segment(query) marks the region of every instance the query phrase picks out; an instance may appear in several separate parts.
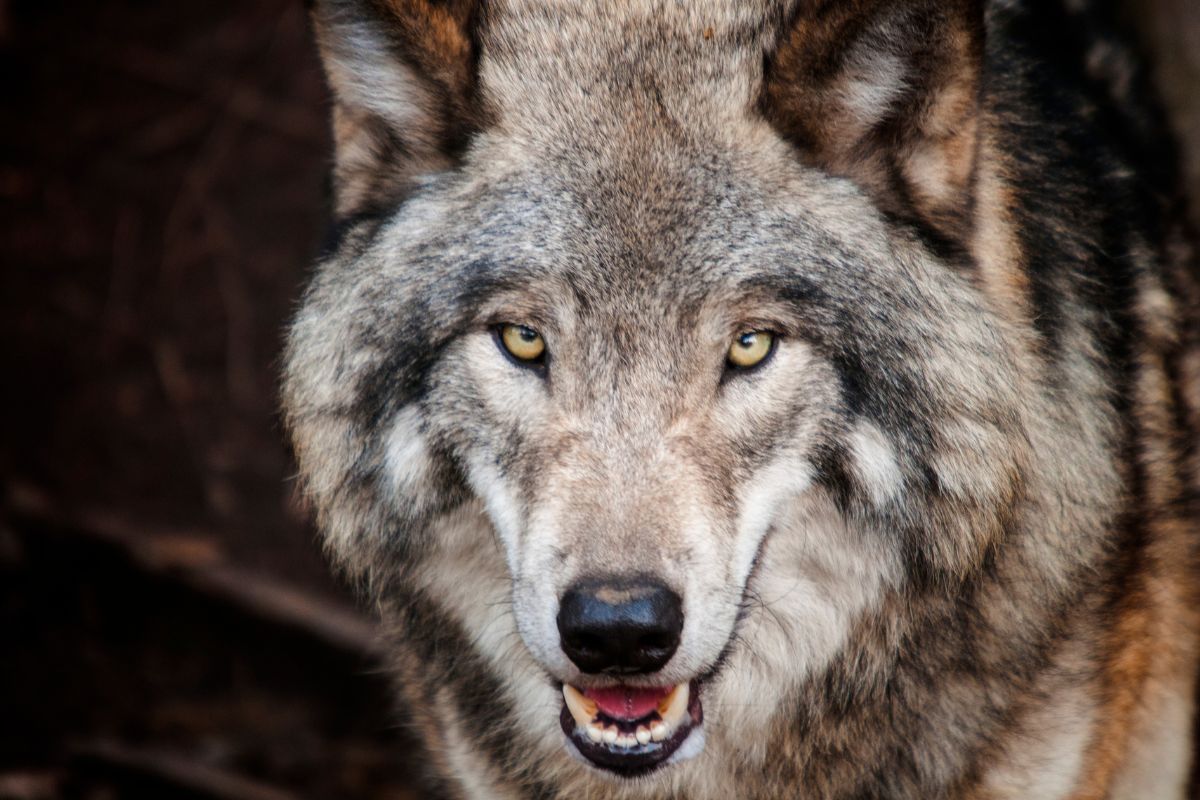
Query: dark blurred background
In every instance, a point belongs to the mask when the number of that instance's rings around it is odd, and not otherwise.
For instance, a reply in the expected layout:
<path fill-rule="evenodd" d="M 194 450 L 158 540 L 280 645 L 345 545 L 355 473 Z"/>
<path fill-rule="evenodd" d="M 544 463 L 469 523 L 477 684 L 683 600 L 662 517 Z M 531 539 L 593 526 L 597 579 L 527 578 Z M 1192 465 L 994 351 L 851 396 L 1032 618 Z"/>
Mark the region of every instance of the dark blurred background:
<path fill-rule="evenodd" d="M 328 100 L 300 0 L 212 0 L 196 3 L 0 0 L 0 355 L 4 434 L 0 447 L 0 632 L 0 797 L 402 798 L 410 796 L 405 741 L 376 660 L 371 622 L 329 575 L 293 483 L 276 411 L 276 379 L 283 326 L 323 233 L 329 157 Z"/>
<path fill-rule="evenodd" d="M 62 0 L 0 0 L 0 400 L 4 427 L 0 460 L 0 798 L 415 798 L 402 715 L 389 701 L 370 618 L 329 575 L 294 483 L 276 412 L 276 380 L 282 329 L 322 235 L 327 202 L 328 102 L 301 0 L 210 0 L 204 3 Z M 1187 153 L 1188 180 L 1200 189 L 1200 0 L 1153 0 L 1129 5 L 1130 29 L 1146 41 Z"/>

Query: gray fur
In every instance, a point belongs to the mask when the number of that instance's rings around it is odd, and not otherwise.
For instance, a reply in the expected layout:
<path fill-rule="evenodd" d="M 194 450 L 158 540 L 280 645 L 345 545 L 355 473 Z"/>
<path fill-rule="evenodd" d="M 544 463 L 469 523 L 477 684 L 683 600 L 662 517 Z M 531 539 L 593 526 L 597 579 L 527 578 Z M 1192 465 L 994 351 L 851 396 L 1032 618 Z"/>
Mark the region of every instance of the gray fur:
<path fill-rule="evenodd" d="M 1195 325 L 1178 295 L 1191 290 L 1150 230 L 1124 231 L 1141 283 L 1118 301 L 1138 321 L 1143 295 L 1172 306 L 1159 339 L 1135 331 L 1133 364 L 1112 355 L 1109 296 L 1081 288 L 1100 229 L 1060 230 L 1052 340 L 1029 305 L 1006 292 L 1032 263 L 1005 192 L 1023 192 L 1006 166 L 973 181 L 978 218 L 953 246 L 924 237 L 919 218 L 899 219 L 863 172 L 805 158 L 761 101 L 771 54 L 805 8 L 729 2 L 489 2 L 474 20 L 478 62 L 471 98 L 480 127 L 463 153 L 437 150 L 446 127 L 419 72 L 402 79 L 421 99 L 370 87 L 413 67 L 360 42 L 387 40 L 373 3 L 323 3 L 317 16 L 339 108 L 420 146 L 392 150 L 363 173 L 361 137 L 341 138 L 343 238 L 315 275 L 289 336 L 284 401 L 289 430 L 332 557 L 368 585 L 395 632 L 398 676 L 450 792 L 473 796 L 616 797 L 1052 797 L 1083 793 L 1104 714 L 1113 607 L 1136 594 L 1129 574 L 1153 574 L 1170 595 L 1144 605 L 1175 639 L 1151 643 L 1171 666 L 1165 697 L 1190 708 L 1194 637 L 1180 616 L 1196 546 L 1171 531 L 1194 526 L 1193 480 L 1173 457 L 1195 409 L 1166 410 L 1154 384 L 1188 379 L 1164 366 L 1194 348 Z M 560 651 L 554 620 L 562 590 L 584 575 L 656 574 L 685 598 L 684 644 L 652 685 L 704 678 L 705 751 L 637 781 L 618 781 L 573 761 L 558 726 L 558 684 L 593 685 Z M 543 334 L 551 357 L 544 377 L 513 365 L 495 346 L 491 324 L 527 323 Z M 1003 141 L 1012 111 L 1001 88 L 978 115 L 978 160 L 1005 166 L 1021 141 Z M 747 329 L 777 330 L 781 341 L 770 363 L 749 374 L 723 374 L 726 347 Z M 847 103 L 899 102 L 858 46 Z M 1135 489 L 1138 469 L 1172 483 L 1157 498 Z M 1139 512 L 1164 523 L 1129 538 Z M 1146 454 L 1143 468 L 1127 462 L 1131 440 Z M 1187 763 L 1167 766 L 1176 795 Z M 1118 777 L 1141 769 L 1136 759 L 1114 766 Z M 1132 737 L 1158 735 L 1131 718 Z M 1039 713 L 1058 708 L 1058 728 Z"/>

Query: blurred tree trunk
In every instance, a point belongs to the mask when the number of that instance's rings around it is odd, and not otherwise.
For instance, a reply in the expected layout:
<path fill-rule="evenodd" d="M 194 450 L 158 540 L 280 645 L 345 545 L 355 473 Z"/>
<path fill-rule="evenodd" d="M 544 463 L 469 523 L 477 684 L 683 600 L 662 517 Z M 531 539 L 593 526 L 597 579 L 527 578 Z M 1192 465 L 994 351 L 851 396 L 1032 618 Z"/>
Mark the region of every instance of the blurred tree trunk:
<path fill-rule="evenodd" d="M 1155 78 L 1172 118 L 1172 123 L 1183 147 L 1184 167 L 1191 200 L 1191 214 L 1193 222 L 1200 230 L 1200 0 L 1124 0 L 1127 17 L 1138 28 L 1153 61 Z"/>

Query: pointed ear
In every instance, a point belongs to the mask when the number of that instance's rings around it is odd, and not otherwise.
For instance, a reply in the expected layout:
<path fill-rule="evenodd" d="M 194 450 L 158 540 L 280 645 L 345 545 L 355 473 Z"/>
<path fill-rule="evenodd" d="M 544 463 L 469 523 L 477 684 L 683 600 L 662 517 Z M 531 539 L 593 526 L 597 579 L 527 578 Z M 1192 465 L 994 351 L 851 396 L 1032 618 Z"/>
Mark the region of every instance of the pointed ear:
<path fill-rule="evenodd" d="M 317 0 L 313 15 L 320 51 L 334 99 L 335 177 L 336 215 L 341 218 L 383 207 L 408 191 L 417 177 L 451 167 L 482 123 L 476 92 L 476 60 L 475 27 L 478 15 L 477 0 Z"/>
<path fill-rule="evenodd" d="M 984 0 L 802 0 L 767 64 L 762 101 L 763 114 L 794 144 L 809 163 L 857 182 L 884 211 L 923 223 L 945 241 L 962 244 L 967 235 L 980 115 L 980 85 L 985 35 Z"/>

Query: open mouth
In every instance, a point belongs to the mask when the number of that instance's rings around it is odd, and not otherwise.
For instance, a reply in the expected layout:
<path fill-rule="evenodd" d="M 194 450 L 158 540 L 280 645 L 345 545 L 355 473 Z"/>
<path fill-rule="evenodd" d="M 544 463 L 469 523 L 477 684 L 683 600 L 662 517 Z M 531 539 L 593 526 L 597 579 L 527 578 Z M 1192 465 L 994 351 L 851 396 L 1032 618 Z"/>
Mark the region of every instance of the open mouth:
<path fill-rule="evenodd" d="M 594 766 L 625 777 L 645 774 L 667 763 L 676 755 L 685 758 L 698 753 L 703 743 L 699 729 L 703 720 L 698 683 L 694 681 L 669 687 L 649 688 L 618 685 L 609 687 L 582 690 L 568 684 L 563 685 L 564 704 L 560 717 L 562 729 L 579 753 Z M 695 745 L 681 751 L 681 747 L 690 739 Z"/>

